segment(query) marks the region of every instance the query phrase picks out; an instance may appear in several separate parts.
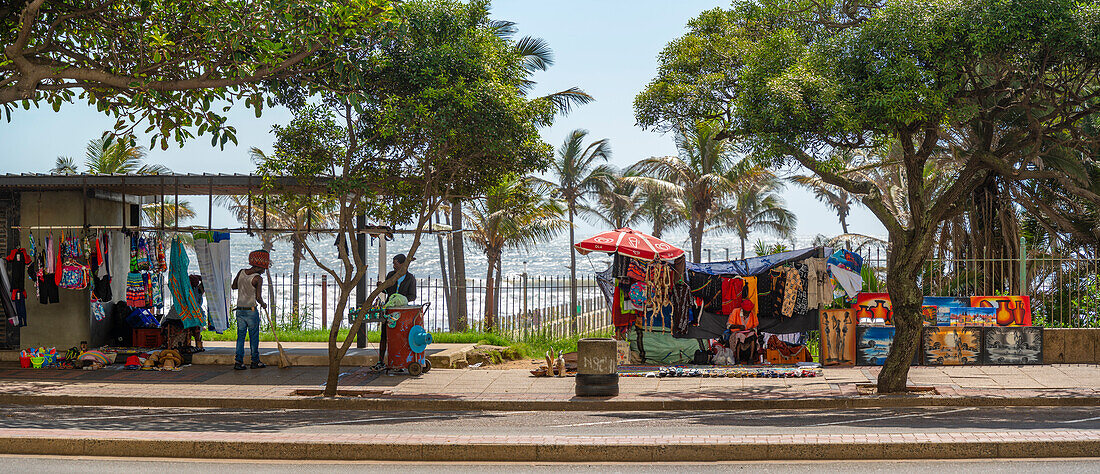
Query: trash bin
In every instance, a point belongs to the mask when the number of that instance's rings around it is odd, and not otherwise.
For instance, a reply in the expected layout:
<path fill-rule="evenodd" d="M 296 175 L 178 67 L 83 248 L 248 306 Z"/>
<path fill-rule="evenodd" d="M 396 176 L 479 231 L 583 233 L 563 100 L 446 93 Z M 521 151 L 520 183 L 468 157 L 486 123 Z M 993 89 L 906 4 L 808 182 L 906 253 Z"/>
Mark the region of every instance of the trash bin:
<path fill-rule="evenodd" d="M 617 365 L 618 358 L 616 341 L 609 338 L 585 338 L 578 342 L 577 360 L 578 364 L 575 393 L 580 397 L 595 397 L 616 396 L 619 392 Z"/>
<path fill-rule="evenodd" d="M 409 305 L 386 308 L 385 315 L 389 318 L 396 318 L 396 325 L 387 328 L 386 335 L 387 344 L 385 358 L 385 367 L 390 370 L 407 370 L 410 375 L 417 376 L 430 370 L 431 366 L 425 355 L 426 346 L 432 343 L 432 337 L 423 326 L 423 315 L 427 305 Z"/>

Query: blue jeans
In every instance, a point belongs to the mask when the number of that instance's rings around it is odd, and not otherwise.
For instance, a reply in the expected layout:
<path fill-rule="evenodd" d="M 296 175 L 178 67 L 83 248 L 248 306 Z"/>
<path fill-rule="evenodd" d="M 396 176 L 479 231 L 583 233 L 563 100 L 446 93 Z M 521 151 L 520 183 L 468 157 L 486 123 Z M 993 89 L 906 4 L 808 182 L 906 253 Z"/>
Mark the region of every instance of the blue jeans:
<path fill-rule="evenodd" d="M 260 361 L 259 356 L 259 312 L 255 309 L 236 309 L 237 333 L 237 338 L 235 360 L 236 364 L 243 364 L 244 350 L 244 346 L 246 331 L 250 341 L 251 357 L 251 363 L 256 363 Z"/>

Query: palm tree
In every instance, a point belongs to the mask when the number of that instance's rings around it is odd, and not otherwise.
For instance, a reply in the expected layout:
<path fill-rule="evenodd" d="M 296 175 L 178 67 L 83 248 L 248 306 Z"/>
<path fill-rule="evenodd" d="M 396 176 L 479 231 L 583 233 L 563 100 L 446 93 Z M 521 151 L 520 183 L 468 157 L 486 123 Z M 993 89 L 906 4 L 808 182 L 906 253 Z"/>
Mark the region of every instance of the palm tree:
<path fill-rule="evenodd" d="M 554 181 L 534 177 L 536 184 L 550 191 L 554 197 L 564 203 L 568 212 L 570 247 L 570 311 L 572 333 L 577 334 L 577 294 L 575 236 L 574 222 L 579 206 L 585 205 L 587 195 L 599 190 L 606 169 L 596 164 L 601 161 L 607 161 L 612 153 L 608 138 L 591 142 L 586 146 L 584 142 L 588 134 L 588 130 L 574 129 L 564 142 L 557 152 L 557 156 L 551 164 L 551 170 Z"/>
<path fill-rule="evenodd" d="M 217 197 L 216 201 L 234 213 L 237 220 L 250 226 L 256 228 L 265 249 L 270 249 L 276 241 L 285 241 L 290 243 L 292 248 L 292 274 L 291 317 L 295 323 L 300 315 L 300 266 L 305 257 L 305 239 L 315 236 L 306 233 L 310 227 L 326 227 L 330 220 L 332 206 L 330 201 L 320 196 L 299 195 L 289 196 L 266 196 L 266 206 L 263 198 L 234 195 Z M 254 147 L 249 150 L 253 162 L 259 163 L 269 158 L 264 152 Z M 290 229 L 295 232 L 287 233 L 264 232 L 265 223 L 267 228 Z"/>
<path fill-rule="evenodd" d="M 77 174 L 79 172 L 74 160 L 70 157 L 58 156 L 56 159 L 55 166 L 50 171 L 51 174 L 69 175 Z"/>
<path fill-rule="evenodd" d="M 604 224 L 614 229 L 629 227 L 642 219 L 641 209 L 642 195 L 639 187 L 629 180 L 633 172 L 624 172 L 607 167 L 606 171 L 601 170 L 602 179 L 597 192 L 597 197 L 594 205 L 578 205 L 578 211 L 598 223 Z"/>
<path fill-rule="evenodd" d="M 813 192 L 818 200 L 837 213 L 839 222 L 842 227 L 842 234 L 849 234 L 847 218 L 855 201 L 846 190 L 824 182 L 815 175 L 810 176 L 806 175 L 800 175 L 791 178 L 792 181 L 804 187 Z"/>
<path fill-rule="evenodd" d="M 143 163 L 147 153 L 143 147 L 133 145 L 132 137 L 116 137 L 109 135 L 105 135 L 98 139 L 91 140 L 86 148 L 86 171 L 90 174 L 163 174 L 170 171 L 162 165 Z"/>
<path fill-rule="evenodd" d="M 728 195 L 737 189 L 747 186 L 764 176 L 770 175 L 766 168 L 748 165 L 747 160 L 733 161 L 733 148 L 728 140 L 718 138 L 721 128 L 716 123 L 700 122 L 691 128 L 681 127 L 677 132 L 676 140 L 679 156 L 651 157 L 638 162 L 631 168 L 646 177 L 633 178 L 637 183 L 656 188 L 662 188 L 680 199 L 686 212 L 694 263 L 701 260 L 703 234 L 708 230 L 707 226 L 714 223 L 716 212 Z"/>
<path fill-rule="evenodd" d="M 797 217 L 785 207 L 785 203 L 779 193 L 783 186 L 781 181 L 773 177 L 761 179 L 748 187 L 741 187 L 734 191 L 729 206 L 719 211 L 718 217 L 728 230 L 737 234 L 741 244 L 741 258 L 745 259 L 745 242 L 750 234 L 757 232 L 788 238 L 792 235 L 797 223 Z"/>
<path fill-rule="evenodd" d="M 151 227 L 161 227 L 163 218 L 163 227 L 172 227 L 188 219 L 194 218 L 196 214 L 194 210 L 188 201 L 179 201 L 178 210 L 174 203 L 152 203 L 142 205 L 142 210 Z"/>
<path fill-rule="evenodd" d="M 670 190 L 663 186 L 656 186 L 647 181 L 643 181 L 638 185 L 640 193 L 641 201 L 638 207 L 639 215 L 650 222 L 652 227 L 651 235 L 660 239 L 666 230 L 671 230 L 681 225 L 685 219 L 685 211 L 683 203 L 677 196 L 675 192 Z"/>
<path fill-rule="evenodd" d="M 559 201 L 545 198 L 528 180 L 512 178 L 505 180 L 489 189 L 484 198 L 475 201 L 467 208 L 466 219 L 472 228 L 469 232 L 471 242 L 485 253 L 488 261 L 486 283 L 484 323 L 486 331 L 493 331 L 495 324 L 495 309 L 496 294 L 494 272 L 499 272 L 503 250 L 507 248 L 528 248 L 549 239 L 571 225 L 561 217 L 564 210 Z"/>

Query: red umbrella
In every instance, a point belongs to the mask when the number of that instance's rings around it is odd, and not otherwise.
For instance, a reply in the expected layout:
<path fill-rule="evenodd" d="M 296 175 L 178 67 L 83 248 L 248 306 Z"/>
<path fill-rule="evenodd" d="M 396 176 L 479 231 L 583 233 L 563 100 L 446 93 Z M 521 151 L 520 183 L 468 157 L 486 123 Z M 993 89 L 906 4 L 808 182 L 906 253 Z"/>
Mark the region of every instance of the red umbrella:
<path fill-rule="evenodd" d="M 607 231 L 577 243 L 575 247 L 582 256 L 594 251 L 615 253 L 643 260 L 650 260 L 659 259 L 672 261 L 684 255 L 684 251 L 653 236 L 628 228 L 622 228 L 612 231 Z"/>

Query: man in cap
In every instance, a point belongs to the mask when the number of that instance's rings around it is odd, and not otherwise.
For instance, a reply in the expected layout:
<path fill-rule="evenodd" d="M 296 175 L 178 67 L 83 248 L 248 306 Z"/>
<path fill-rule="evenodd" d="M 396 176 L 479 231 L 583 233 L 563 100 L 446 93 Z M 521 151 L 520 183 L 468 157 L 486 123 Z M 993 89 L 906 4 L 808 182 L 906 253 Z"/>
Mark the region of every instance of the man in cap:
<path fill-rule="evenodd" d="M 231 288 L 238 291 L 237 303 L 235 308 L 237 325 L 237 339 L 234 369 L 239 370 L 247 369 L 243 362 L 244 350 L 244 344 L 246 333 L 250 340 L 251 358 L 250 368 L 258 369 L 267 366 L 259 360 L 259 328 L 260 324 L 259 307 L 266 309 L 267 306 L 262 297 L 262 275 L 270 266 L 269 253 L 265 250 L 257 250 L 249 253 L 249 260 L 250 268 L 240 270 L 234 279 Z"/>

